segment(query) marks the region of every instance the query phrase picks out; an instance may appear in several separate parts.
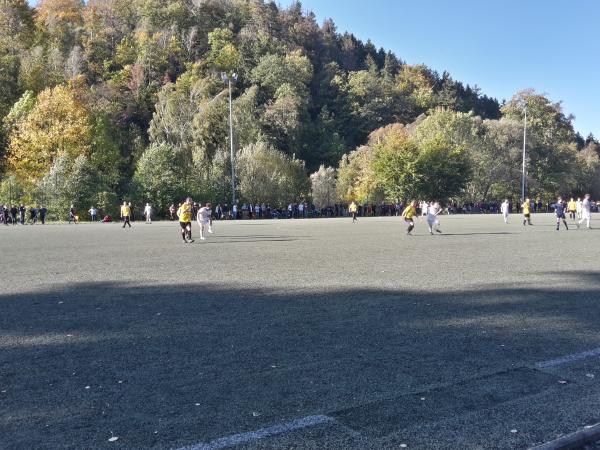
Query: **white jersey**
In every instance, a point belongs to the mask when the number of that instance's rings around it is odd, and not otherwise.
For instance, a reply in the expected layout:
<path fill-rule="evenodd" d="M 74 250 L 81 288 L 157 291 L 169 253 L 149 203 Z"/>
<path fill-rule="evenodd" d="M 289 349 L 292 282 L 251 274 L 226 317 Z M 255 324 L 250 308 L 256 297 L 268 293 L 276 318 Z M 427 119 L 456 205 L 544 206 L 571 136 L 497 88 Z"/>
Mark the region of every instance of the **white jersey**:
<path fill-rule="evenodd" d="M 151 215 L 152 211 L 152 207 L 148 205 L 147 205 L 144 210 L 144 213 L 146 216 Z"/>
<path fill-rule="evenodd" d="M 197 214 L 197 220 L 199 223 L 206 224 L 210 222 L 212 211 L 211 209 L 206 207 L 201 207 L 203 208 L 200 208 Z"/>
<path fill-rule="evenodd" d="M 507 202 L 503 202 L 501 205 L 501 212 L 504 214 L 508 214 L 509 212 L 509 203 Z"/>
<path fill-rule="evenodd" d="M 576 203 L 576 211 L 580 213 L 581 212 L 582 212 L 584 208 L 583 203 L 585 203 L 580 200 L 579 199 Z M 588 202 L 588 207 L 589 205 L 589 200 Z"/>
<path fill-rule="evenodd" d="M 440 208 L 438 204 L 435 203 L 430 205 L 427 209 L 427 220 L 429 221 L 435 221 L 440 210 Z"/>
<path fill-rule="evenodd" d="M 590 214 L 591 212 L 591 204 L 589 200 L 588 199 L 584 199 L 580 210 L 584 213 L 586 214 Z"/>

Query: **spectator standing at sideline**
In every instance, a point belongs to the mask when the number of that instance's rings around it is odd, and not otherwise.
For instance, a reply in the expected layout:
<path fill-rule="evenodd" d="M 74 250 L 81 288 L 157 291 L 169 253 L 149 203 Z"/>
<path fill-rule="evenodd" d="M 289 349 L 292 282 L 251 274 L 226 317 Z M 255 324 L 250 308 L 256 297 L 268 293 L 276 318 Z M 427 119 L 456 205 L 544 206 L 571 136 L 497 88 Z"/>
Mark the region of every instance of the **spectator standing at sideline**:
<path fill-rule="evenodd" d="M 76 210 L 73 204 L 70 208 L 69 211 L 69 217 L 68 222 L 69 224 L 72 222 L 76 224 L 77 224 L 77 221 Z"/>
<path fill-rule="evenodd" d="M 47 209 L 42 205 L 40 205 L 39 210 L 40 222 L 41 220 L 42 225 L 44 225 L 47 212 Z"/>
<path fill-rule="evenodd" d="M 18 210 L 16 206 L 14 205 L 12 205 L 10 209 L 10 213 L 13 226 L 17 224 L 17 216 Z"/>
<path fill-rule="evenodd" d="M 93 206 L 92 205 L 88 212 L 90 214 L 91 220 L 92 222 L 96 222 L 97 218 L 97 213 L 98 213 L 97 209 Z"/>

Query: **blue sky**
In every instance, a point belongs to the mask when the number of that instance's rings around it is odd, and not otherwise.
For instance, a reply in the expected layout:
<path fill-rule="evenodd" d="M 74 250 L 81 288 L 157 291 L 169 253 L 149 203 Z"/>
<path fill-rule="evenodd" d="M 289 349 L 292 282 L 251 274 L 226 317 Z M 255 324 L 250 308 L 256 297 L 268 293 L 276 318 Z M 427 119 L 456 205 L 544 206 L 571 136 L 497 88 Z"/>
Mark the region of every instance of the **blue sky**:
<path fill-rule="evenodd" d="M 457 80 L 480 87 L 484 93 L 500 99 L 508 99 L 518 90 L 529 88 L 548 94 L 553 101 L 562 101 L 565 113 L 576 115 L 575 127 L 584 137 L 591 132 L 600 138 L 600 36 L 597 31 L 600 20 L 600 0 L 504 0 L 500 1 L 448 0 L 411 1 L 403 0 L 302 0 L 304 10 L 313 10 L 320 24 L 326 18 L 333 18 L 339 32 L 349 31 L 364 41 L 370 38 L 376 46 L 391 50 L 399 57 L 410 64 L 424 63 L 441 73 L 446 69 Z M 292 0 L 279 1 L 282 6 L 288 6 Z"/>

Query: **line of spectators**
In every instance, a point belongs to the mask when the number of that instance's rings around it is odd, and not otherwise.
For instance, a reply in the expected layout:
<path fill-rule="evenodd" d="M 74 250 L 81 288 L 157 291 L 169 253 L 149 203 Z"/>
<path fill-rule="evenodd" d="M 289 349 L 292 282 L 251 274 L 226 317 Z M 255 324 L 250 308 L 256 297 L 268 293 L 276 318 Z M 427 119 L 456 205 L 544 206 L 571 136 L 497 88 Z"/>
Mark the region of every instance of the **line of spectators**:
<path fill-rule="evenodd" d="M 33 206 L 29 207 L 25 207 L 23 203 L 18 206 L 16 205 L 2 205 L 0 212 L 0 223 L 7 225 L 11 224 L 15 225 L 19 224 L 23 225 L 28 224 L 35 224 L 39 220 L 41 224 L 45 224 L 47 213 L 47 209 L 42 205 Z"/>

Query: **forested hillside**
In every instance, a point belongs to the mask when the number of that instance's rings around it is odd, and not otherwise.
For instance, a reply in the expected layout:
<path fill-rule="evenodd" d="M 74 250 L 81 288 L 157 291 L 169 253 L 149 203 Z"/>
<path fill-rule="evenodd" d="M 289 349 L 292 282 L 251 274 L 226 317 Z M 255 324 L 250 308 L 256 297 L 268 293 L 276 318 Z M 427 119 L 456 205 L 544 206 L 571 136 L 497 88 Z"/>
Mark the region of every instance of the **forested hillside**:
<path fill-rule="evenodd" d="M 0 5 L 0 202 L 43 202 L 57 210 L 71 203 L 86 209 L 93 203 L 108 211 L 124 198 L 153 202 L 159 210 L 188 193 L 199 199 L 227 202 L 231 196 L 227 89 L 220 75 L 238 75 L 233 88 L 233 124 L 240 200 L 283 203 L 310 196 L 311 191 L 324 191 L 319 184 L 329 183 L 336 194 L 330 200 L 376 201 L 414 196 L 484 200 L 493 196 L 518 195 L 523 107 L 527 104 L 531 132 L 528 139 L 529 188 L 533 196 L 598 190 L 598 145 L 591 135 L 586 141 L 574 132 L 571 119 L 562 112 L 560 105 L 533 91 L 522 91 L 504 105 L 444 73 L 440 74 L 425 66 L 405 64 L 401 56 L 339 31 L 330 19 L 321 24 L 298 3 L 284 9 L 264 0 L 62 0 L 41 0 L 34 10 L 23 0 L 7 0 Z"/>

